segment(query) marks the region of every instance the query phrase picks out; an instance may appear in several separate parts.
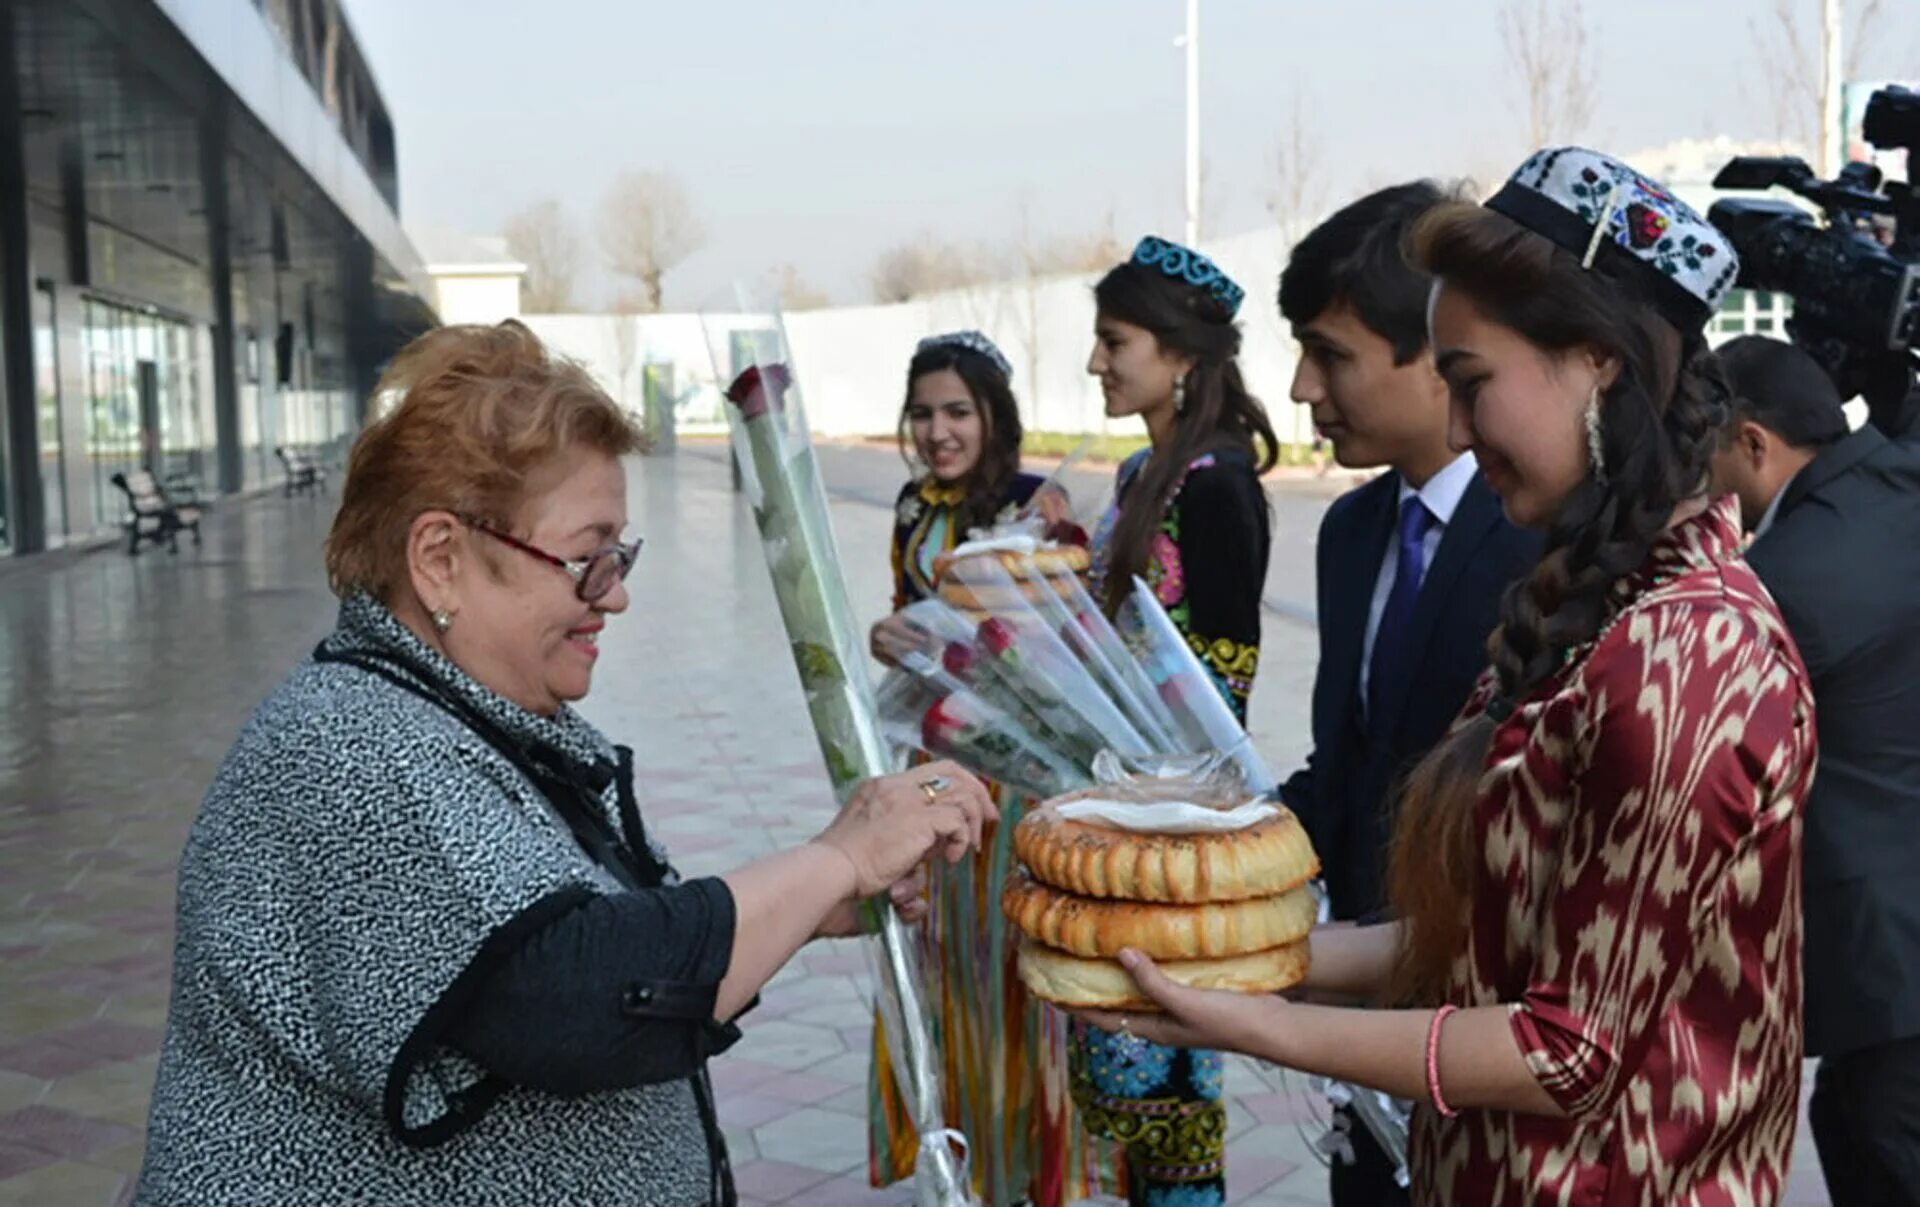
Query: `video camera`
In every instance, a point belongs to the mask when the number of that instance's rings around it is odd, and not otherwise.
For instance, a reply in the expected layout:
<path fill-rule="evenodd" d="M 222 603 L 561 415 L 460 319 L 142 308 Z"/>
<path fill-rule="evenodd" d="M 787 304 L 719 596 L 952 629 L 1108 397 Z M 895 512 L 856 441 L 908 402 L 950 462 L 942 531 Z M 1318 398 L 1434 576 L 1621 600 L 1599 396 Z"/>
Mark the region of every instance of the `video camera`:
<path fill-rule="evenodd" d="M 1712 182 L 1722 190 L 1783 187 L 1818 206 L 1825 222 L 1786 201 L 1728 198 L 1712 205 L 1708 219 L 1726 235 L 1742 259 L 1739 286 L 1789 294 L 1795 301 L 1788 334 L 1821 363 L 1845 397 L 1864 395 L 1876 412 L 1897 407 L 1912 388 L 1915 346 L 1920 344 L 1920 189 L 1914 182 L 1884 181 L 1878 166 L 1851 162 L 1832 180 L 1820 180 L 1802 159 L 1790 157 L 1735 157 Z M 1883 150 L 1906 149 L 1911 166 L 1920 162 L 1920 91 L 1888 86 L 1872 94 L 1864 115 L 1863 134 L 1868 143 Z"/>

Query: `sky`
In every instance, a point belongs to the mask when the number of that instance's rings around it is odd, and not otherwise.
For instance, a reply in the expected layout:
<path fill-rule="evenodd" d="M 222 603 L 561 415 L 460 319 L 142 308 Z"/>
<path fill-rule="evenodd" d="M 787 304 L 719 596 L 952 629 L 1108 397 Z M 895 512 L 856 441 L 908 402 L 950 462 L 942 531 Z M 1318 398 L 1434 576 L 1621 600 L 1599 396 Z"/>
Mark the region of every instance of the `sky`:
<path fill-rule="evenodd" d="M 549 197 L 563 203 L 592 252 L 594 212 L 609 182 L 624 169 L 666 170 L 681 177 L 707 230 L 707 245 L 666 278 L 667 308 L 713 305 L 738 281 L 762 282 L 783 263 L 837 302 L 867 302 L 873 262 L 893 246 L 926 240 L 1005 247 L 1025 228 L 1044 240 L 1182 232 L 1184 219 L 1184 0 L 541 0 L 346 0 L 347 12 L 398 129 L 402 218 L 493 234 L 516 209 Z M 1522 90 L 1498 30 L 1503 0 L 1202 0 L 1200 105 L 1206 181 L 1203 234 L 1241 232 L 1269 220 L 1276 149 L 1299 123 L 1320 164 L 1309 189 L 1325 210 L 1369 187 L 1419 176 L 1498 178 L 1529 151 Z M 1613 0 L 1585 5 L 1600 106 L 1580 141 L 1622 154 L 1688 137 L 1773 138 L 1777 132 L 1757 34 L 1772 27 L 1774 0 Z M 1859 66 L 1870 77 L 1920 70 L 1920 2 L 1894 0 L 1883 7 Z M 1819 0 L 1792 0 L 1812 27 Z M 587 289 L 603 296 L 613 287 L 602 274 Z M 1560 8 L 1574 0 L 1524 0 Z"/>

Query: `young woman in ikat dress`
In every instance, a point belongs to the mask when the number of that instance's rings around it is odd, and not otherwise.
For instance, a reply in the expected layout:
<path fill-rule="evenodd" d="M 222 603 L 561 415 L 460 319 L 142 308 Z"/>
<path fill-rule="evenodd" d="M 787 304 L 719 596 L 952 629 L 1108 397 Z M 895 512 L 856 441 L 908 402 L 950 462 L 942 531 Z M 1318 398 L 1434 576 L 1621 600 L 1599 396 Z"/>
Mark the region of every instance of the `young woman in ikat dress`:
<path fill-rule="evenodd" d="M 1799 830 L 1816 748 L 1810 683 L 1773 602 L 1742 559 L 1734 503 L 1709 504 L 1705 480 L 1727 396 L 1700 333 L 1737 272 L 1732 249 L 1697 214 L 1624 165 L 1590 151 L 1541 151 L 1485 207 L 1445 206 L 1417 228 L 1413 254 L 1439 279 L 1431 312 L 1433 350 L 1452 393 L 1452 440 L 1473 451 L 1512 521 L 1547 531 L 1543 560 L 1505 599 L 1487 673 L 1450 734 L 1410 778 L 1392 851 L 1395 923 L 1316 931 L 1308 990 L 1400 1007 L 1356 1009 L 1184 990 L 1132 952 L 1123 958 L 1166 1015 L 1131 1019 L 1134 1033 L 1172 1043 L 1217 1045 L 1418 1101 L 1411 1146 L 1414 1201 L 1427 1204 L 1761 1204 L 1779 1201 L 1788 1171 L 1801 1084 Z"/>

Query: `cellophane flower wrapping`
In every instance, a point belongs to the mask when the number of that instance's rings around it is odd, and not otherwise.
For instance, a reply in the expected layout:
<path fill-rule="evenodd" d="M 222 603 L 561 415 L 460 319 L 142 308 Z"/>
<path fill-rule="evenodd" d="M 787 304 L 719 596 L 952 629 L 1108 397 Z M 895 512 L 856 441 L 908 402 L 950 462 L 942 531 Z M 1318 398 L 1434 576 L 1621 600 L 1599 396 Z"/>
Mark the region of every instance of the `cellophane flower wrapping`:
<path fill-rule="evenodd" d="M 865 634 L 851 606 L 832 529 L 825 490 L 778 317 L 760 328 L 759 348 L 743 368 L 732 360 L 740 349 L 730 328 L 706 327 L 718 381 L 726 381 L 730 432 L 742 490 L 753 513 L 806 704 L 835 795 L 843 803 L 861 781 L 895 770 L 895 752 L 885 737 L 865 652 Z M 915 1200 L 923 1207 L 975 1203 L 967 1175 L 966 1139 L 946 1127 L 938 1056 L 914 938 L 884 896 L 864 903 L 877 1002 L 900 1090 L 922 1140 L 915 1168 Z"/>

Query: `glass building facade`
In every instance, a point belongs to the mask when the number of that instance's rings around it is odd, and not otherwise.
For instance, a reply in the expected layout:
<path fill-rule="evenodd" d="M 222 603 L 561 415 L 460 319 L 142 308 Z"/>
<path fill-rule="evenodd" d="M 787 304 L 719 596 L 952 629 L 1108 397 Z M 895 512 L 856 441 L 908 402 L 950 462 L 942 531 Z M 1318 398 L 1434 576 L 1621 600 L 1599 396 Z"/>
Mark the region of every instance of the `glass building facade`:
<path fill-rule="evenodd" d="M 112 476 L 142 466 L 205 497 L 269 486 L 279 478 L 275 448 L 294 447 L 333 461 L 344 453 L 382 363 L 408 339 L 434 323 L 424 269 L 399 226 L 394 130 L 338 0 L 15 0 L 0 7 L 0 344 L 6 400 L 0 416 L 0 553 L 30 552 L 90 540 L 117 530 L 126 509 Z"/>

